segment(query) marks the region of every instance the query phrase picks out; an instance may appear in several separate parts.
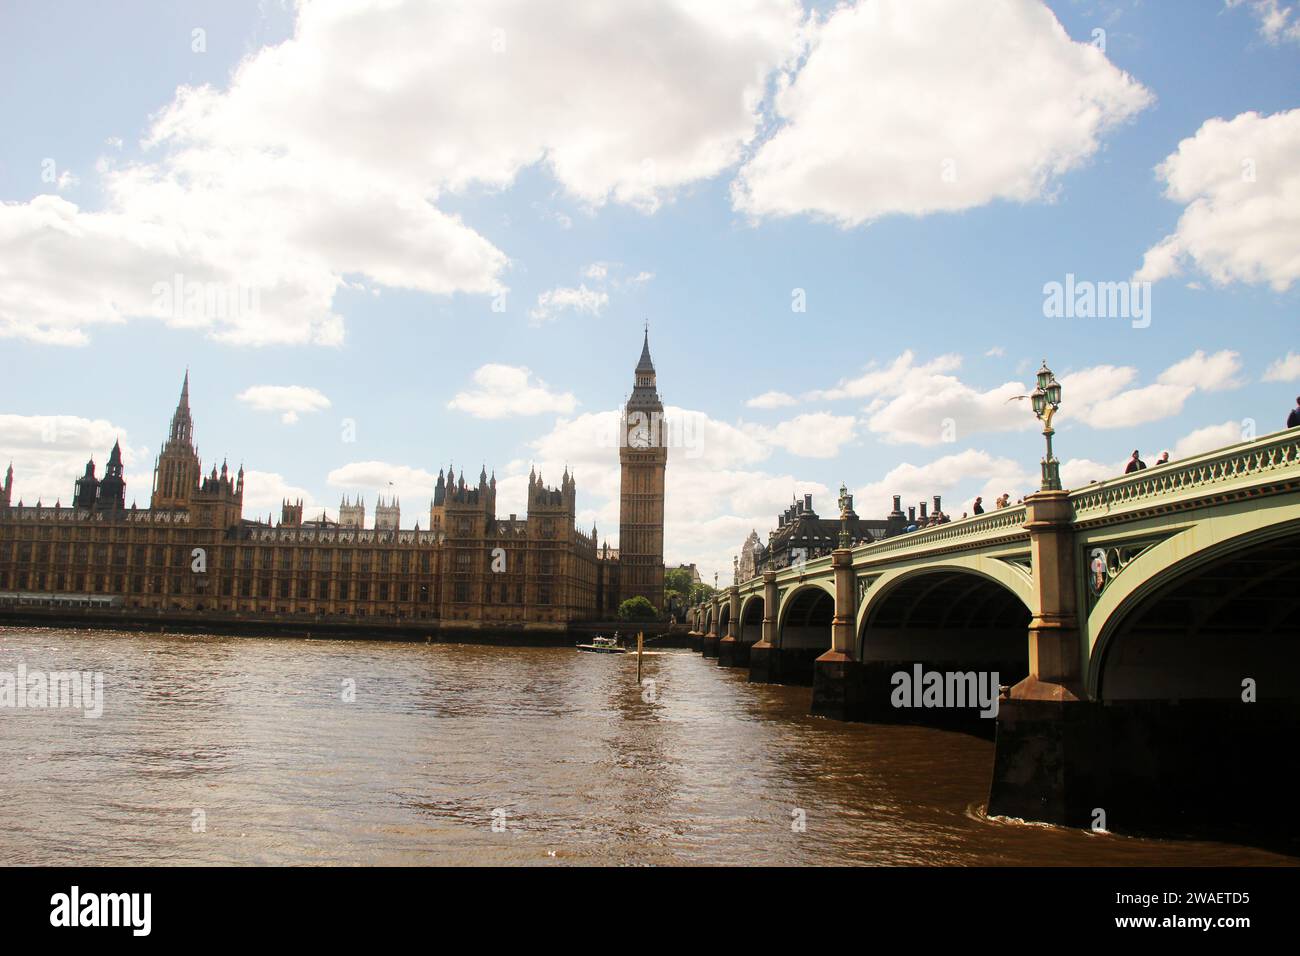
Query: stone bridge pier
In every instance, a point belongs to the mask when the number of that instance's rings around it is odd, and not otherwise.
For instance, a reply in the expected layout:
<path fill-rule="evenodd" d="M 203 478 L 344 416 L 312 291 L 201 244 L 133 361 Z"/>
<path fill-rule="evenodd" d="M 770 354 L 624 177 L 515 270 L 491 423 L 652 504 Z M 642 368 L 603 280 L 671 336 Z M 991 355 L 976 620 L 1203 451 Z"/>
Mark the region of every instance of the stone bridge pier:
<path fill-rule="evenodd" d="M 749 666 L 749 645 L 741 640 L 741 610 L 740 589 L 735 584 L 727 589 L 727 613 L 726 634 L 720 638 L 718 646 L 718 662 L 720 666 L 730 666 L 734 667 Z"/>
<path fill-rule="evenodd" d="M 769 570 L 764 572 L 762 577 L 763 587 L 761 630 L 760 640 L 751 647 L 749 653 L 749 681 L 754 682 L 772 682 L 776 652 L 775 643 L 776 616 L 779 603 L 779 596 L 776 571 Z"/>
<path fill-rule="evenodd" d="M 718 594 L 715 594 L 711 603 L 707 605 L 705 631 L 701 641 L 701 650 L 704 658 L 716 658 L 718 654 L 719 634 L 718 621 L 721 605 L 721 601 Z"/>

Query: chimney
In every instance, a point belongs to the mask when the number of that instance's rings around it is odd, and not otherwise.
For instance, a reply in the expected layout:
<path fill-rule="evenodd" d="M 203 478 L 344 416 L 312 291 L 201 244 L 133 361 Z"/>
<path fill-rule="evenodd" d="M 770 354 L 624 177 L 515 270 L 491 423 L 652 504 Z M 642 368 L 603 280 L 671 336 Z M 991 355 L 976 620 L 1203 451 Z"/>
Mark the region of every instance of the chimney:
<path fill-rule="evenodd" d="M 916 511 L 915 506 L 909 506 L 908 511 L 908 515 L 909 523 L 915 523 L 916 519 Z"/>
<path fill-rule="evenodd" d="M 920 504 L 920 515 L 921 519 L 925 519 L 927 516 L 927 504 L 923 500 Z"/>
<path fill-rule="evenodd" d="M 936 515 L 941 514 L 941 497 L 936 494 L 933 498 L 933 511 Z"/>
<path fill-rule="evenodd" d="M 808 512 L 812 512 L 812 493 L 807 493 L 804 497 L 804 510 Z"/>
<path fill-rule="evenodd" d="M 893 495 L 893 513 L 901 513 L 901 495 Z"/>

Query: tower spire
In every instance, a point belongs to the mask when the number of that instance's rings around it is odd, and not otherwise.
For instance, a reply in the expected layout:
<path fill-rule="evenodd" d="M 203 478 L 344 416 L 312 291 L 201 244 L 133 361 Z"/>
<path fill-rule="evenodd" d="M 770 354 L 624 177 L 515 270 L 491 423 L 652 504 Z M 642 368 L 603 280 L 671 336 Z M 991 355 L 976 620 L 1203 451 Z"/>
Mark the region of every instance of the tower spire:
<path fill-rule="evenodd" d="M 186 445 L 192 444 L 193 427 L 189 401 L 189 391 L 188 368 L 186 368 L 181 392 L 177 407 L 172 418 L 169 440 Z"/>
<path fill-rule="evenodd" d="M 653 375 L 655 370 L 652 361 L 648 344 L 648 318 L 647 320 L 644 335 L 643 344 L 643 348 L 635 371 L 639 374 L 647 372 Z"/>

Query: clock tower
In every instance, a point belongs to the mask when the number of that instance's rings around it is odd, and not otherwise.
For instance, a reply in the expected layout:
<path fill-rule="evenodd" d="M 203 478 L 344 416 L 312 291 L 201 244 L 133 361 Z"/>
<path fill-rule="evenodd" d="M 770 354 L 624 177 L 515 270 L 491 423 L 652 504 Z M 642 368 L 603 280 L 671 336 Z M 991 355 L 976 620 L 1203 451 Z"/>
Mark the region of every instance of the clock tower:
<path fill-rule="evenodd" d="M 657 392 L 655 369 L 649 352 L 647 327 L 641 355 L 635 370 L 635 384 L 622 416 L 619 451 L 621 470 L 619 550 L 619 584 L 620 600 L 644 595 L 659 612 L 664 612 L 664 521 L 667 439 L 662 404 Z"/>

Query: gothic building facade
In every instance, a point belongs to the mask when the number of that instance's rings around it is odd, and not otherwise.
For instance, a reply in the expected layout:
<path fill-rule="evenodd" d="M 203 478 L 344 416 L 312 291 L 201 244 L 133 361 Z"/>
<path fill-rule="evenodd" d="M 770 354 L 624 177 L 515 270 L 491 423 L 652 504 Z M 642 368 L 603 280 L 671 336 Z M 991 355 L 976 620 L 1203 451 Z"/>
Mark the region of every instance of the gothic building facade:
<path fill-rule="evenodd" d="M 304 518 L 302 501 L 283 502 L 279 523 L 243 518 L 244 470 L 231 473 L 225 461 L 206 475 L 195 443 L 187 372 L 167 436 L 155 464 L 149 508 L 128 507 L 121 447 L 115 444 L 101 479 L 92 460 L 75 483 L 71 506 L 14 503 L 12 465 L 0 490 L 0 605 L 109 606 L 128 612 L 207 612 L 215 617 L 253 622 L 266 619 L 440 623 L 454 627 L 561 628 L 568 623 L 607 617 L 625 597 L 642 593 L 661 609 L 663 590 L 663 477 L 667 447 L 647 443 L 622 450 L 621 550 L 598 549 L 596 528 L 588 534 L 576 528 L 576 479 L 566 468 L 558 487 L 550 487 L 536 471 L 529 475 L 526 516 L 497 516 L 495 476 L 482 471 L 475 486 L 448 469 L 435 483 L 427 528 L 402 529 L 398 499 L 379 498 L 372 528 L 365 528 L 365 502 L 343 500 L 337 521 Z M 661 411 L 646 341 L 625 420 L 640 421 L 635 412 Z"/>

